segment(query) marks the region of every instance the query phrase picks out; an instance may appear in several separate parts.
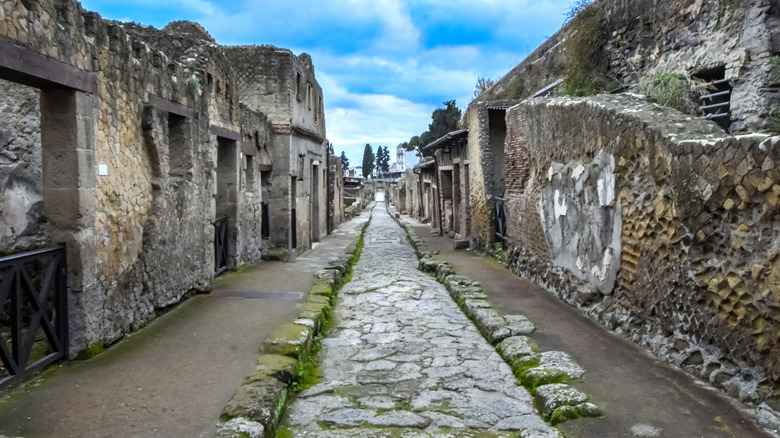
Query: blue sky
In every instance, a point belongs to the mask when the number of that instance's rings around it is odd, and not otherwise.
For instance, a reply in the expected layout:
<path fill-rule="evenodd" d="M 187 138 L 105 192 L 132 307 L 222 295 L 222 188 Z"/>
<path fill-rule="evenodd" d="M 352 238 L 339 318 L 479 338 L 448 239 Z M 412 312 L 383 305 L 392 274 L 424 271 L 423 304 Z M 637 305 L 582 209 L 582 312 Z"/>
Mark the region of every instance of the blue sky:
<path fill-rule="evenodd" d="M 574 0 L 292 0 L 285 1 L 251 0 L 216 1 L 201 0 L 82 0 L 83 7 L 112 20 L 132 21 L 161 28 L 171 21 L 186 20 L 200 22 L 221 45 L 269 44 L 312 55 L 317 79 L 323 89 L 327 134 L 337 154 L 345 150 L 352 166 L 361 163 L 364 144 L 389 146 L 393 152 L 396 145 L 427 130 L 431 113 L 445 101 L 455 99 L 462 110 L 469 104 L 479 77 L 499 79 L 560 27 Z"/>

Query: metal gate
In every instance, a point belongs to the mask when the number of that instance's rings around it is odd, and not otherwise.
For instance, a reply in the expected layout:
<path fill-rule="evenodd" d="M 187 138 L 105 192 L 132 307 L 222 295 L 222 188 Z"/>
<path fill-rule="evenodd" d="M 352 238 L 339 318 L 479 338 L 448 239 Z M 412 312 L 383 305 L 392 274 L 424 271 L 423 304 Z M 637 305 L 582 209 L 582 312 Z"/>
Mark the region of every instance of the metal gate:
<path fill-rule="evenodd" d="M 502 198 L 495 198 L 496 218 L 496 235 L 499 239 L 504 240 L 506 235 L 506 200 Z"/>
<path fill-rule="evenodd" d="M 262 219 L 261 228 L 261 238 L 270 238 L 270 223 L 269 204 L 263 202 L 261 209 L 261 221 Z"/>
<path fill-rule="evenodd" d="M 0 362 L 0 388 L 3 388 L 40 369 L 46 365 L 68 355 L 67 272 L 66 259 L 66 248 L 63 243 L 58 247 L 24 253 L 7 257 L 0 258 Z"/>
<path fill-rule="evenodd" d="M 214 223 L 215 227 L 215 240 L 214 244 L 215 248 L 215 276 L 220 274 L 228 269 L 229 253 L 229 220 L 228 216 L 217 218 Z"/>
<path fill-rule="evenodd" d="M 292 209 L 291 210 L 291 247 L 293 248 L 297 248 L 297 226 L 296 209 L 294 208 Z"/>

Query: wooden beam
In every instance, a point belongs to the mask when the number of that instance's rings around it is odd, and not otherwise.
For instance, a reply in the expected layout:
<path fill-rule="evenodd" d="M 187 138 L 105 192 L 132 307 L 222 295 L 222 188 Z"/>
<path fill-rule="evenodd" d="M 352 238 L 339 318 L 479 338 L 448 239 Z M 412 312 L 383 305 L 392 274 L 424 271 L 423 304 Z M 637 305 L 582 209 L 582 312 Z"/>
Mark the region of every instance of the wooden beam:
<path fill-rule="evenodd" d="M 189 108 L 184 105 L 168 100 L 153 94 L 149 94 L 149 105 L 153 106 L 164 111 L 187 118 L 193 118 L 195 114 L 194 110 Z"/>
<path fill-rule="evenodd" d="M 0 78 L 32 87 L 44 89 L 68 88 L 93 94 L 97 92 L 97 80 L 94 74 L 81 70 L 57 60 L 49 58 L 25 48 L 0 40 Z"/>
<path fill-rule="evenodd" d="M 240 132 L 233 131 L 226 128 L 218 127 L 220 126 L 210 125 L 210 132 L 215 135 L 226 139 L 235 141 L 239 141 L 241 138 Z"/>

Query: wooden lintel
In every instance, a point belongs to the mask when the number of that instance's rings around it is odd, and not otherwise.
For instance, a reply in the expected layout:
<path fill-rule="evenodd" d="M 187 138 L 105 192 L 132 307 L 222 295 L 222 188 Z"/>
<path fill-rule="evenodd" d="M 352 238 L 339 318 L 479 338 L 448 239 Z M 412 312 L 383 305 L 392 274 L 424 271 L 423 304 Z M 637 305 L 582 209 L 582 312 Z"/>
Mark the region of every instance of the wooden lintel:
<path fill-rule="evenodd" d="M 149 99 L 149 105 L 153 106 L 157 108 L 176 115 L 187 118 L 193 118 L 195 114 L 194 110 L 191 109 L 186 106 L 163 98 L 154 94 L 150 94 Z"/>
<path fill-rule="evenodd" d="M 233 131 L 229 129 L 213 125 L 210 125 L 210 132 L 215 135 L 226 139 L 235 141 L 239 141 L 241 138 L 240 132 Z"/>
<path fill-rule="evenodd" d="M 0 41 L 0 79 L 7 80 L 36 88 L 47 89 L 67 88 L 94 94 L 97 90 L 97 80 L 95 75 L 67 64 L 5 41 Z"/>

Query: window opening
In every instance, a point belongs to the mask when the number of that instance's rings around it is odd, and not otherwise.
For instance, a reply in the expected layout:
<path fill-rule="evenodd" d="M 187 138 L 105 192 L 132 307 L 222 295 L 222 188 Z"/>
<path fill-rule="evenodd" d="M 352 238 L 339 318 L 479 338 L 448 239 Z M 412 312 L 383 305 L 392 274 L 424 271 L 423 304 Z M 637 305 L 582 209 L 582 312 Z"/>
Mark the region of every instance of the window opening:
<path fill-rule="evenodd" d="M 728 130 L 731 123 L 730 112 L 730 101 L 732 88 L 729 80 L 725 79 L 725 66 L 721 66 L 713 69 L 701 71 L 693 76 L 708 82 L 710 91 L 706 94 L 700 97 L 701 101 L 700 109 L 703 114 L 701 117 L 708 120 L 712 120 L 725 130 Z"/>

